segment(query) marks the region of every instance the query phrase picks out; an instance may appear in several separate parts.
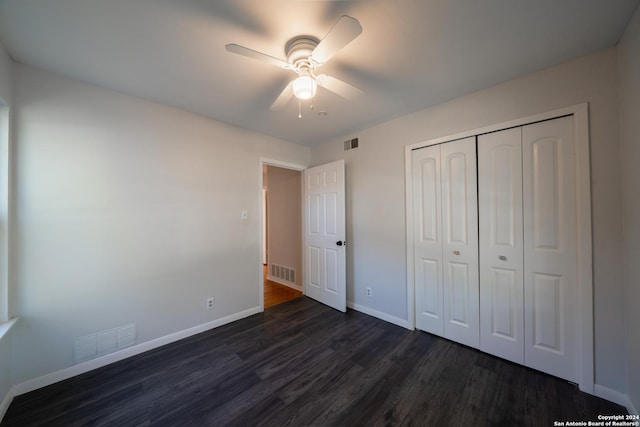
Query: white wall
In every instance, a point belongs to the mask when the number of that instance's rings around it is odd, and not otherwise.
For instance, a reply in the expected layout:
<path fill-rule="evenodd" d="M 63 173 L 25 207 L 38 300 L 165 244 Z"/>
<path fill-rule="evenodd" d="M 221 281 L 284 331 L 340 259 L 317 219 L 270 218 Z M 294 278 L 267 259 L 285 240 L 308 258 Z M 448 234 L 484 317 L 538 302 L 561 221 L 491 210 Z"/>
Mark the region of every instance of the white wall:
<path fill-rule="evenodd" d="M 362 131 L 327 143 L 311 150 L 312 166 L 344 158 L 346 162 L 347 202 L 347 237 L 348 301 L 402 319 L 407 319 L 404 169 L 403 146 L 589 101 L 591 146 L 594 261 L 595 349 L 596 383 L 620 391 L 624 390 L 624 339 L 622 269 L 619 156 L 619 133 L 616 64 L 616 49 L 612 48 L 522 77 Z M 342 140 L 359 136 L 360 149 L 344 152 Z M 372 287 L 373 297 L 366 297 L 365 287 Z"/>
<path fill-rule="evenodd" d="M 17 65 L 14 71 L 16 122 L 15 132 L 16 208 L 15 258 L 14 262 L 16 289 L 14 308 L 20 319 L 14 331 L 13 342 L 16 358 L 14 381 L 19 383 L 72 365 L 72 339 L 130 323 L 137 323 L 139 343 L 259 306 L 261 263 L 259 157 L 306 165 L 310 156 L 307 148 L 28 67 Z M 205 299 L 211 296 L 216 298 L 215 310 L 205 310 Z M 249 211 L 249 221 L 240 221 L 241 209 Z"/>
<path fill-rule="evenodd" d="M 271 263 L 292 268 L 296 271 L 296 279 L 294 283 L 302 287 L 302 235 L 301 208 L 302 204 L 301 197 L 301 172 L 267 165 L 268 188 L 267 193 L 268 251 L 269 275 L 271 271 Z"/>
<path fill-rule="evenodd" d="M 11 76 L 12 60 L 8 55 L 3 45 L 0 42 L 0 99 L 5 103 L 3 104 L 9 105 L 11 101 Z"/>
<path fill-rule="evenodd" d="M 626 375 L 628 383 L 628 394 L 636 411 L 640 411 L 640 323 L 640 199 L 639 195 L 640 175 L 640 32 L 640 7 L 635 13 L 618 47 L 618 58 L 620 105 L 622 194 L 623 202 L 623 239 L 625 300 L 624 311 L 626 315 L 625 324 L 627 343 L 626 366 Z"/>
<path fill-rule="evenodd" d="M 13 348 L 11 335 L 14 331 L 9 331 L 0 341 L 0 403 L 4 400 L 13 384 L 12 377 L 13 368 L 12 359 Z M 12 62 L 1 43 L 0 45 L 0 106 L 4 109 L 12 105 L 11 86 L 11 74 Z M 5 251 L 5 240 L 8 234 L 7 230 L 6 203 L 7 180 L 8 175 L 6 170 L 1 170 L 0 175 L 0 184 L 2 188 L 0 192 L 2 198 L 0 202 L 2 218 L 0 220 L 2 227 L 0 231 L 0 250 Z M 9 123 L 9 116 L 6 110 L 0 112 L 0 128 L 0 165 L 7 165 L 8 161 L 4 158 L 7 152 L 8 138 L 7 127 Z M 9 283 L 6 270 L 6 266 L 7 253 L 0 253 L 1 260 L 0 265 L 2 278 L 0 280 L 0 299 L 5 297 Z M 5 301 L 1 301 L 0 317 L 6 317 L 8 306 Z"/>

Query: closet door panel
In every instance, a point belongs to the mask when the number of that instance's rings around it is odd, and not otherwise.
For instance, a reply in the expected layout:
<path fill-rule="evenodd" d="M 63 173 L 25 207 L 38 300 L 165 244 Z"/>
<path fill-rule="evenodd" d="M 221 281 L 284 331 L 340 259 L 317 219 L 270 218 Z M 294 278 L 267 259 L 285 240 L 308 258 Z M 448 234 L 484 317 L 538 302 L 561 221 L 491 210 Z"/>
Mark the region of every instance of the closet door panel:
<path fill-rule="evenodd" d="M 444 337 L 474 347 L 479 348 L 479 303 L 478 258 L 477 187 L 476 162 L 476 146 L 475 137 L 446 143 L 441 146 L 441 168 L 443 251 L 444 313 Z"/>
<path fill-rule="evenodd" d="M 439 335 L 444 335 L 443 300 L 442 238 L 441 221 L 440 146 L 432 146 L 413 151 L 413 158 L 414 244 L 415 257 L 414 262 L 416 315 L 416 328 Z"/>
<path fill-rule="evenodd" d="M 578 318 L 576 273 L 577 269 L 575 171 L 573 117 L 565 117 L 523 127 L 524 250 L 525 260 L 524 280 L 525 300 L 525 365 L 574 382 L 578 380 L 577 346 L 576 335 Z"/>
<path fill-rule="evenodd" d="M 480 277 L 480 348 L 484 351 L 518 363 L 524 363 L 523 251 L 522 194 L 522 172 L 521 127 L 478 136 L 478 162 Z"/>

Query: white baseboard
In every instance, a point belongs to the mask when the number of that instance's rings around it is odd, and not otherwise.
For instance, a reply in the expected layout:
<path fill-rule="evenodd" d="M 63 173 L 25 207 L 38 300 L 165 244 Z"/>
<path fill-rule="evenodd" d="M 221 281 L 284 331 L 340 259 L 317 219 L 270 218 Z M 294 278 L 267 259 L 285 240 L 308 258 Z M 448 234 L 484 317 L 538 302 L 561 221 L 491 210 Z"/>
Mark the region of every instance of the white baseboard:
<path fill-rule="evenodd" d="M 1 422 L 13 399 L 16 395 L 15 388 L 15 386 L 12 386 L 9 390 L 4 398 L 0 404 L 0 422 Z"/>
<path fill-rule="evenodd" d="M 383 312 L 381 312 L 371 308 L 357 304 L 351 301 L 347 301 L 347 307 L 363 313 L 377 318 L 407 329 L 410 329 L 409 325 L 407 320 L 396 317 Z"/>
<path fill-rule="evenodd" d="M 595 383 L 594 388 L 594 395 L 601 398 L 605 399 L 623 406 L 626 408 L 629 414 L 638 415 L 638 412 L 634 406 L 628 395 L 604 386 Z"/>
<path fill-rule="evenodd" d="M 297 285 L 293 283 L 284 281 L 282 279 L 268 275 L 267 276 L 267 280 L 283 285 L 288 287 L 302 292 L 302 286 Z"/>
<path fill-rule="evenodd" d="M 180 331 L 129 347 L 120 351 L 106 355 L 48 374 L 18 384 L 13 387 L 14 397 L 70 378 L 102 367 L 110 364 L 142 353 L 214 328 L 219 327 L 232 322 L 261 312 L 260 307 L 253 307 L 253 308 Z"/>

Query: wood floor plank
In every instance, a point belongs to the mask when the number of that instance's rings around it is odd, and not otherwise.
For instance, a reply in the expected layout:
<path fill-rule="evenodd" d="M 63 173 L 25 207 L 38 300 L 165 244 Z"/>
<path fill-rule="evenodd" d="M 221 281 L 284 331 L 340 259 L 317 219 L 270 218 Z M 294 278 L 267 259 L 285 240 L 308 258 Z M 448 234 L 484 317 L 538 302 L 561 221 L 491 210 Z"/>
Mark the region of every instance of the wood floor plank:
<path fill-rule="evenodd" d="M 282 369 L 277 376 L 273 377 L 270 381 L 262 381 L 245 391 L 226 403 L 224 407 L 219 411 L 213 411 L 207 417 L 207 425 L 218 425 L 219 420 L 225 419 L 233 424 L 240 425 L 253 425 L 263 417 L 262 413 L 252 422 L 248 424 L 243 423 L 250 418 L 248 414 L 255 414 L 255 409 L 261 406 L 264 401 L 268 401 L 277 406 L 281 406 L 286 404 L 279 398 L 278 391 L 294 379 L 299 376 L 299 372 L 305 372 L 309 375 L 313 375 L 316 366 L 327 360 L 331 360 L 334 353 L 331 349 L 325 349 L 322 353 L 318 354 L 309 352 L 296 359 L 292 359 L 283 364 Z M 224 419 L 220 414 L 224 414 Z"/>
<path fill-rule="evenodd" d="M 271 426 L 336 425 L 358 426 L 491 425 L 553 425 L 553 421 L 594 421 L 599 414 L 613 415 L 627 413 L 623 407 L 581 392 L 573 384 L 423 332 L 407 330 L 355 311 L 340 313 L 305 297 L 277 305 L 261 313 L 15 398 L 0 426 L 84 426 L 89 425 L 120 426 Z"/>

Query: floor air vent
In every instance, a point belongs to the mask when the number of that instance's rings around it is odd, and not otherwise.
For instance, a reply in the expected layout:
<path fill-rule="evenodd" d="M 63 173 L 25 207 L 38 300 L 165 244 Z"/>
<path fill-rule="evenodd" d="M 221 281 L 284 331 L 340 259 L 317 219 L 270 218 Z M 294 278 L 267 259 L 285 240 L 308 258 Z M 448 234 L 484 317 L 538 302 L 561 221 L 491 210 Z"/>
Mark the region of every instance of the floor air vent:
<path fill-rule="evenodd" d="M 73 340 L 73 348 L 74 364 L 76 364 L 126 348 L 136 344 L 137 332 L 136 324 L 130 324 L 117 328 L 111 329 L 81 337 Z"/>
<path fill-rule="evenodd" d="M 296 271 L 292 268 L 275 264 L 270 264 L 270 276 L 273 278 L 278 279 L 282 281 L 294 284 L 296 283 Z"/>

